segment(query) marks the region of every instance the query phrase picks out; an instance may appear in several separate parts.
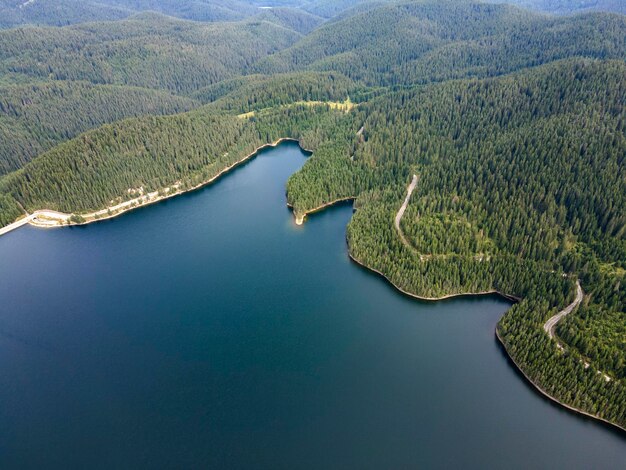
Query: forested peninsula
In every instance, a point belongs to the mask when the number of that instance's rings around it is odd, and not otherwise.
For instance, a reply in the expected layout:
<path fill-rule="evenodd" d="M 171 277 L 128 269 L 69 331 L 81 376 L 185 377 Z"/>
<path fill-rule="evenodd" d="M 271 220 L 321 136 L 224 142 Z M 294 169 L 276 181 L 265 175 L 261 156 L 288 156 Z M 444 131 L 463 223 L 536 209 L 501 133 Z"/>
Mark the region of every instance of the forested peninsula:
<path fill-rule="evenodd" d="M 115 215 L 115 207 L 126 210 L 202 186 L 262 148 L 288 137 L 314 153 L 286 185 L 287 200 L 298 220 L 336 201 L 354 199 L 355 212 L 346 230 L 350 256 L 358 263 L 381 274 L 404 293 L 429 300 L 470 293 L 499 292 L 518 300 L 497 324 L 497 335 L 512 360 L 535 386 L 557 402 L 625 429 L 626 416 L 626 16 L 594 12 L 564 17 L 545 16 L 509 6 L 457 1 L 413 1 L 362 6 L 322 21 L 309 16 L 267 15 L 211 25 L 147 14 L 110 24 L 94 23 L 61 28 L 27 27 L 0 32 L 0 44 L 20 44 L 0 54 L 0 81 L 7 92 L 0 101 L 0 227 L 43 209 L 68 214 L 63 224 L 82 223 Z M 563 349 L 542 329 L 546 321 L 575 300 L 578 280 L 584 292 L 583 301 L 553 329 Z M 75 110 L 80 119 L 47 119 L 43 110 Z M 111 94 L 126 106 L 111 106 Z M 407 198 L 407 188 L 416 177 L 417 182 Z M 202 52 L 211 45 L 211 59 Z"/>

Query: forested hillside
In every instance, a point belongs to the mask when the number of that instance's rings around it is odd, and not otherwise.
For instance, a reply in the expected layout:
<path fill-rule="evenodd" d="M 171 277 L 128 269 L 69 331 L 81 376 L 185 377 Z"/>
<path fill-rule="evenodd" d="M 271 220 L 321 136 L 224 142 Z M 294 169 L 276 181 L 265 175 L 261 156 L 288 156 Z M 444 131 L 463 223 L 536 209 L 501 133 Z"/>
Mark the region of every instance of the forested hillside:
<path fill-rule="evenodd" d="M 441 2 L 414 2 L 395 4 L 358 13 L 343 20 L 324 25 L 293 46 L 260 62 L 257 68 L 260 72 L 270 73 L 300 70 L 334 70 L 370 85 L 403 85 L 474 76 L 478 77 L 493 76 L 568 57 L 579 56 L 598 58 L 622 58 L 626 49 L 626 17 L 620 15 L 596 14 L 563 18 L 550 18 L 508 6 L 445 1 Z"/>
<path fill-rule="evenodd" d="M 71 212 L 82 212 L 105 208 L 113 203 L 133 198 L 139 190 L 149 192 L 172 186 L 193 187 L 205 181 L 261 146 L 287 136 L 304 139 L 310 147 L 318 147 L 321 136 L 332 135 L 338 131 L 335 120 L 348 119 L 343 111 L 334 111 L 326 106 L 294 105 L 266 111 L 251 119 L 212 113 L 202 109 L 174 116 L 129 119 L 88 132 L 43 154 L 20 170 L 0 179 L 0 191 L 11 196 L 30 212 L 42 207 Z"/>
<path fill-rule="evenodd" d="M 149 11 L 156 11 L 171 16 L 198 21 L 210 22 L 219 21 L 230 21 L 239 20 L 247 16 L 257 13 L 256 2 L 243 0 L 105 0 L 102 2 L 113 7 L 126 8 L 136 12 Z"/>
<path fill-rule="evenodd" d="M 17 168 L 52 145 L 100 124 L 135 115 L 168 113 L 187 109 L 194 104 L 148 109 L 146 98 L 140 98 L 137 90 L 125 92 L 114 103 L 104 104 L 107 94 L 100 91 L 98 100 L 92 90 L 68 84 L 77 81 L 101 85 L 115 85 L 151 88 L 192 97 L 206 103 L 238 88 L 240 95 L 258 96 L 257 92 L 246 90 L 252 83 L 275 90 L 277 81 L 284 81 L 284 86 L 299 85 L 305 99 L 317 100 L 316 85 L 309 79 L 275 77 L 277 71 L 310 70 L 350 77 L 352 99 L 379 93 L 377 89 L 364 90 L 364 86 L 406 85 L 473 76 L 492 76 L 565 57 L 582 56 L 605 58 L 622 57 L 626 48 L 626 39 L 622 33 L 626 19 L 617 15 L 598 14 L 556 19 L 533 14 L 512 7 L 447 1 L 434 3 L 423 2 L 388 5 L 371 4 L 365 9 L 356 7 L 302 38 L 301 34 L 315 28 L 323 20 L 303 10 L 282 7 L 262 10 L 251 19 L 238 22 L 203 24 L 184 21 L 149 13 L 114 23 L 93 23 L 63 28 L 21 28 L 0 32 L 0 83 L 11 85 L 54 81 L 59 86 L 72 87 L 73 93 L 62 93 L 44 103 L 47 114 L 55 119 L 54 131 L 45 121 L 35 124 L 19 117 L 17 122 L 4 120 L 0 132 L 0 152 L 6 156 L 0 167 L 2 172 Z M 57 119 L 80 102 L 90 113 L 77 112 L 74 126 L 66 119 Z M 24 87 L 15 90 L 5 89 L 7 96 L 20 95 Z M 270 107 L 282 102 L 266 100 Z M 255 108 L 250 102 L 241 112 Z M 223 100 L 220 107 L 233 108 Z M 258 71 L 265 73 L 242 78 Z M 326 100 L 335 98 L 325 92 Z"/>
<path fill-rule="evenodd" d="M 626 14 L 626 3 L 621 0 L 511 0 L 508 2 L 504 2 L 501 0 L 493 0 L 494 3 L 512 3 L 524 8 L 532 9 L 547 12 L 554 14 L 564 15 L 583 12 L 594 11 L 616 12 Z"/>
<path fill-rule="evenodd" d="M 497 291 L 520 299 L 499 323 L 497 331 L 508 353 L 532 382 L 559 401 L 616 424 L 626 427 L 626 64 L 626 15 L 597 13 L 555 18 L 509 6 L 460 1 L 366 2 L 304 1 L 300 6 L 286 0 L 260 11 L 252 1 L 254 13 L 237 22 L 193 23 L 150 13 L 111 23 L 98 22 L 63 28 L 24 27 L 0 32 L 0 173 L 12 171 L 0 178 L 0 227 L 27 212 L 48 208 L 82 215 L 126 201 L 138 201 L 149 191 L 168 192 L 195 188 L 252 153 L 256 148 L 284 137 L 296 138 L 315 153 L 287 183 L 287 199 L 298 217 L 339 199 L 355 199 L 356 212 L 346 231 L 351 257 L 383 275 L 403 291 L 426 298 Z M 577 278 L 586 292 L 582 306 L 556 326 L 556 333 L 566 349 L 562 352 L 542 329 L 546 320 L 573 300 Z M 414 174 L 419 179 L 397 230 L 393 223 Z"/>
<path fill-rule="evenodd" d="M 395 3 L 391 0 L 192 0 L 0 0 L 0 29 L 29 24 L 38 25 L 63 26 L 94 21 L 110 21 L 123 19 L 141 12 L 152 11 L 183 19 L 206 22 L 237 21 L 260 14 L 276 13 L 276 17 L 284 21 L 286 17 L 299 17 L 301 22 L 309 15 L 307 22 L 318 22 L 312 18 L 323 19 L 331 19 L 351 14 L 361 9 L 368 9 L 388 3 Z M 594 11 L 626 13 L 626 4 L 620 0 L 490 0 L 484 3 L 511 3 L 523 8 L 560 15 Z M 293 20 L 287 20 L 294 26 Z"/>
<path fill-rule="evenodd" d="M 132 10 L 112 6 L 97 2 L 77 0 L 53 0 L 28 2 L 24 0 L 0 0 L 0 28 L 6 28 L 26 24 L 52 25 L 59 26 L 89 21 L 98 21 L 122 19 L 132 14 Z"/>
<path fill-rule="evenodd" d="M 273 76 L 254 75 L 241 79 L 230 81 L 200 90 L 192 95 L 196 99 L 207 103 L 212 102 L 209 109 L 237 112 L 241 114 L 266 108 L 286 105 L 300 101 L 342 102 L 350 98 L 361 98 L 365 90 L 341 74 L 330 72 L 303 72 L 305 73 L 281 74 Z"/>
<path fill-rule="evenodd" d="M 169 114 L 188 110 L 199 104 L 193 99 L 181 96 L 245 73 L 258 59 L 295 42 L 301 36 L 296 31 L 258 19 L 243 22 L 208 24 L 188 22 L 150 13 L 115 23 L 94 23 L 62 28 L 25 27 L 0 32 L 0 175 L 19 168 L 30 159 L 60 142 L 71 138 L 86 130 L 131 116 Z M 301 28 L 311 27 L 308 13 L 292 16 L 278 12 L 272 20 L 294 21 Z"/>
<path fill-rule="evenodd" d="M 91 128 L 128 117 L 141 115 L 172 114 L 188 110 L 194 107 L 198 103 L 191 99 L 149 89 L 104 85 L 93 85 L 89 83 L 64 81 L 30 85 L 17 85 L 0 87 L 0 175 L 19 168 L 32 158 L 60 142 L 71 138 Z"/>
<path fill-rule="evenodd" d="M 256 13 L 257 9 L 248 2 L 233 0 L 94 0 L 0 0 L 0 26 L 4 28 L 26 24 L 62 26 L 93 21 L 102 21 L 122 19 L 143 11 L 155 11 L 172 16 L 199 21 L 230 21 L 239 20 Z"/>
<path fill-rule="evenodd" d="M 63 28 L 46 28 L 24 27 L 0 32 L 0 75 L 15 74 L 29 79 L 82 80 L 98 84 L 118 84 L 163 89 L 178 93 L 189 92 L 248 71 L 257 60 L 290 45 L 301 37 L 298 33 L 267 22 L 212 23 L 206 24 L 183 21 L 152 14 L 143 15 L 115 23 L 93 23 Z"/>
<path fill-rule="evenodd" d="M 298 23 L 312 22 L 314 17 L 327 19 L 349 10 L 355 5 L 367 5 L 372 0 L 29 0 L 0 0 L 0 28 L 7 28 L 26 24 L 60 26 L 95 21 L 107 21 L 123 19 L 141 12 L 152 11 L 183 19 L 206 22 L 237 21 L 260 14 L 274 14 L 268 10 L 276 10 L 275 18 L 281 18 L 284 22 L 288 16 L 290 23 L 295 26 L 292 19 L 299 17 Z M 286 8 L 291 9 L 291 13 L 284 10 L 278 11 Z M 379 0 L 378 3 L 391 0 Z"/>
<path fill-rule="evenodd" d="M 626 65 L 622 62 L 569 60 L 506 77 L 476 82 L 460 81 L 384 95 L 360 106 L 354 118 L 365 127 L 361 139 L 349 161 L 352 169 L 346 181 L 338 180 L 334 174 L 311 175 L 306 183 L 298 182 L 311 170 L 307 167 L 290 181 L 288 195 L 297 212 L 306 212 L 326 201 L 375 190 L 395 188 L 401 196 L 412 174 L 420 173 L 420 182 L 402 221 L 403 230 L 415 251 L 428 256 L 474 256 L 489 257 L 504 253 L 546 264 L 549 268 L 572 272 L 581 271 L 589 255 L 599 262 L 612 264 L 616 275 L 622 271 L 626 258 L 626 134 Z M 306 198 L 303 194 L 316 194 L 315 200 Z M 317 181 L 320 189 L 310 188 Z"/>
<path fill-rule="evenodd" d="M 286 28 L 303 34 L 307 34 L 324 22 L 324 18 L 299 9 L 291 8 L 273 8 L 271 9 L 265 9 L 253 18 L 257 20 L 270 22 L 282 26 Z"/>
<path fill-rule="evenodd" d="M 353 131 L 364 125 L 362 137 L 354 139 L 355 152 L 314 158 L 288 182 L 288 201 L 302 214 L 327 202 L 346 197 L 356 197 L 357 211 L 347 230 L 351 254 L 363 264 L 385 274 L 398 288 L 428 298 L 458 293 L 496 290 L 525 299 L 507 312 L 498 329 L 512 357 L 537 384 L 559 399 L 625 426 L 626 422 L 626 377 L 624 373 L 625 276 L 626 236 L 626 67 L 624 62 L 565 61 L 508 77 L 483 81 L 456 82 L 386 95 L 358 108 Z M 567 354 L 561 354 L 541 328 L 547 317 L 571 297 L 574 276 L 583 278 L 583 288 L 590 294 L 582 317 L 573 317 L 558 330 L 572 342 Z M 409 245 L 403 244 L 392 223 L 402 201 L 412 173 L 420 179 L 401 224 Z M 608 383 L 597 370 L 613 378 Z M 594 368 L 583 367 L 589 359 Z"/>

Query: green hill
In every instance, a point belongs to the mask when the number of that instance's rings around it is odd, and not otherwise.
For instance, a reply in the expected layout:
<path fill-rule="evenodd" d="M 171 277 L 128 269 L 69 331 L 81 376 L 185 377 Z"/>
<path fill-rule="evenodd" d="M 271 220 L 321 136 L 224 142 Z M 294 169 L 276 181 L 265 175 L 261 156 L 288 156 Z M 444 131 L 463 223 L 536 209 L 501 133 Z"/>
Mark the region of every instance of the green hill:
<path fill-rule="evenodd" d="M 228 0 L 76 0 L 35 0 L 28 2 L 21 0 L 0 0 L 0 28 L 5 28 L 28 24 L 37 25 L 63 26 L 85 22 L 119 20 L 144 11 L 156 11 L 170 16 L 199 21 L 231 21 L 240 20 L 257 12 L 255 7 L 244 1 Z"/>
<path fill-rule="evenodd" d="M 151 13 L 146 13 L 134 18 L 112 23 L 89 23 L 78 26 L 58 28 L 25 27 L 0 32 L 0 85 L 0 119 L 0 175 L 19 168 L 39 153 L 90 128 L 132 116 L 170 114 L 188 110 L 197 104 L 194 100 L 172 95 L 189 93 L 246 72 L 258 59 L 295 42 L 301 34 L 280 26 L 259 20 L 230 23 L 206 24 L 178 20 Z"/>
<path fill-rule="evenodd" d="M 570 14 L 582 12 L 595 11 L 613 12 L 626 14 L 626 3 L 620 0 L 511 0 L 505 3 L 512 3 L 524 8 L 548 12 L 554 14 Z"/>
<path fill-rule="evenodd" d="M 240 79 L 228 81 L 200 90 L 192 95 L 193 98 L 206 103 L 213 102 L 209 109 L 224 110 L 240 113 L 245 113 L 266 108 L 286 105 L 299 101 L 344 101 L 351 97 L 359 96 L 363 89 L 359 87 L 351 80 L 341 74 L 330 72 L 303 72 L 305 73 L 281 74 L 275 76 L 253 75 Z"/>
<path fill-rule="evenodd" d="M 254 17 L 256 20 L 265 21 L 276 24 L 303 34 L 308 34 L 325 21 L 320 17 L 297 8 L 282 8 L 277 8 L 265 9 L 259 14 Z"/>
<path fill-rule="evenodd" d="M 177 93 L 186 93 L 248 71 L 253 64 L 261 58 L 288 46 L 301 37 L 298 33 L 270 23 L 254 21 L 250 22 L 204 24 L 173 19 L 154 14 L 144 14 L 135 18 L 112 23 L 92 23 L 62 28 L 29 27 L 0 31 L 0 74 L 20 74 L 31 79 L 82 80 L 97 84 L 115 84 L 164 89 Z"/>
<path fill-rule="evenodd" d="M 17 169 L 40 153 L 60 142 L 71 138 L 91 128 L 132 116 L 162 114 L 172 114 L 188 110 L 198 105 L 194 100 L 154 90 L 106 85 L 94 85 L 84 82 L 53 82 L 44 84 L 4 86 L 0 88 L 0 175 Z"/>
<path fill-rule="evenodd" d="M 23 5 L 27 2 L 20 0 L 0 0 L 0 28 L 8 28 L 26 24 L 48 25 L 61 26 L 82 22 L 116 20 L 128 17 L 134 12 L 126 8 L 115 7 L 98 2 L 75 0 L 56 0 L 36 1 Z"/>
<path fill-rule="evenodd" d="M 606 14 L 593 14 L 562 18 L 552 18 L 535 14 L 509 6 L 451 1 L 437 2 L 414 2 L 389 5 L 361 12 L 342 20 L 324 25 L 293 46 L 262 61 L 257 68 L 260 72 L 270 73 L 300 70 L 333 70 L 370 85 L 403 85 L 474 76 L 479 77 L 498 75 L 564 58 L 578 56 L 597 58 L 623 58 L 626 54 L 626 39 L 623 32 L 626 27 L 626 16 Z"/>

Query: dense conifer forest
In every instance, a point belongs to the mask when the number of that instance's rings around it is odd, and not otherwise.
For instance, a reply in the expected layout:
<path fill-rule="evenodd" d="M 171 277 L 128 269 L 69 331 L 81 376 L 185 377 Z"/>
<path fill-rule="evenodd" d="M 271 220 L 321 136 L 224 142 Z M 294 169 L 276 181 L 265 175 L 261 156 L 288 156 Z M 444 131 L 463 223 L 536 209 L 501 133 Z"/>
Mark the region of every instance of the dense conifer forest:
<path fill-rule="evenodd" d="M 444 1 L 440 2 L 412 2 L 389 5 L 354 15 L 342 21 L 324 25 L 291 47 L 260 61 L 257 67 L 260 72 L 272 73 L 299 70 L 334 70 L 369 85 L 406 85 L 459 78 L 493 76 L 572 56 L 581 56 L 601 58 L 621 58 L 626 45 L 623 32 L 626 27 L 626 16 L 600 13 L 560 18 L 547 17 L 504 5 L 474 4 L 462 2 Z"/>
<path fill-rule="evenodd" d="M 276 18 L 280 22 L 285 22 L 293 26 L 298 25 L 304 31 L 311 28 L 318 20 L 333 18 L 345 11 L 350 10 L 356 5 L 370 5 L 372 0 L 30 0 L 0 0 L 0 29 L 27 24 L 62 26 L 93 21 L 106 21 L 123 19 L 147 11 L 152 11 L 178 18 L 206 22 L 236 21 L 257 16 Z M 381 3 L 388 0 L 380 0 L 374 3 Z"/>
<path fill-rule="evenodd" d="M 24 27 L 0 32 L 0 74 L 18 77 L 21 82 L 28 80 L 82 80 L 97 84 L 117 84 L 169 90 L 178 93 L 189 93 L 222 80 L 248 72 L 254 63 L 265 56 L 293 44 L 301 37 L 299 33 L 268 22 L 250 21 L 206 24 L 179 20 L 152 13 L 147 13 L 119 22 L 91 23 L 63 28 L 37 27 Z"/>
<path fill-rule="evenodd" d="M 425 298 L 496 291 L 519 299 L 500 321 L 496 330 L 508 353 L 529 379 L 556 400 L 626 428 L 626 16 L 601 11 L 570 16 L 548 16 L 510 6 L 463 1 L 341 2 L 273 2 L 279 8 L 259 9 L 255 2 L 197 2 L 185 11 L 178 2 L 156 2 L 159 12 L 206 22 L 194 22 L 143 12 L 154 2 L 108 2 L 98 4 L 114 21 L 83 22 L 69 27 L 25 26 L 0 31 L 0 227 L 40 208 L 80 215 L 152 192 L 196 187 L 266 144 L 288 136 L 315 153 L 287 183 L 287 200 L 299 217 L 334 200 L 354 199 L 356 211 L 346 231 L 350 254 L 358 262 L 380 273 L 405 292 Z M 543 330 L 545 321 L 573 300 L 577 278 L 585 291 L 584 303 L 557 325 L 556 334 L 565 348 L 562 352 Z M 414 174 L 419 180 L 400 223 L 401 237 L 393 223 Z M 0 8 L 19 8 L 5 0 Z"/>
<path fill-rule="evenodd" d="M 192 109 L 197 105 L 195 101 L 186 97 L 172 95 L 166 92 L 141 88 L 91 84 L 86 82 L 74 81 L 54 81 L 48 83 L 25 85 L 16 85 L 0 87 L 0 175 L 19 168 L 31 159 L 59 142 L 69 139 L 91 128 L 128 117 L 141 115 L 172 114 Z"/>
<path fill-rule="evenodd" d="M 110 21 L 124 19 L 142 12 L 151 11 L 183 19 L 206 22 L 237 21 L 259 15 L 259 8 L 266 8 L 260 15 L 276 17 L 280 21 L 286 21 L 293 26 L 297 24 L 303 27 L 304 32 L 320 20 L 336 20 L 350 15 L 356 12 L 375 8 L 385 3 L 394 3 L 394 0 L 30 0 L 0 0 L 0 28 L 8 28 L 26 24 L 60 26 L 97 21 Z M 560 15 L 582 12 L 602 11 L 626 13 L 626 5 L 620 0 L 490 0 L 484 3 L 509 3 L 528 9 Z"/>
<path fill-rule="evenodd" d="M 521 7 L 531 9 L 562 15 L 580 12 L 595 11 L 611 11 L 626 14 L 626 4 L 619 0 L 513 0 L 507 3 L 515 4 Z M 501 0 L 495 1 L 493 3 L 505 3 Z"/>

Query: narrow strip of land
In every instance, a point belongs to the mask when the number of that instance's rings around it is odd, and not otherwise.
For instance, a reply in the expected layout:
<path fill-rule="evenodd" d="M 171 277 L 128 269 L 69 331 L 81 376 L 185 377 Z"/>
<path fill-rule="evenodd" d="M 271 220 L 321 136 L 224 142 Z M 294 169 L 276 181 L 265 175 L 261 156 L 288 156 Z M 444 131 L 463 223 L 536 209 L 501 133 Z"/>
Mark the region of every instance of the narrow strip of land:
<path fill-rule="evenodd" d="M 411 196 L 417 185 L 419 179 L 417 175 L 413 175 L 413 179 L 407 189 L 407 194 L 405 199 L 402 205 L 398 211 L 395 217 L 395 226 L 397 230 L 402 241 L 406 246 L 411 247 L 404 234 L 400 226 L 401 220 L 408 206 Z"/>
<path fill-rule="evenodd" d="M 334 200 L 323 204 L 319 206 L 309 210 L 301 214 L 297 214 L 294 212 L 295 221 L 296 225 L 302 225 L 306 216 L 313 213 L 317 212 L 341 202 L 350 201 L 354 201 L 356 198 L 353 196 L 344 197 L 338 198 Z M 289 207 L 293 207 L 289 204 L 288 205 Z"/>

